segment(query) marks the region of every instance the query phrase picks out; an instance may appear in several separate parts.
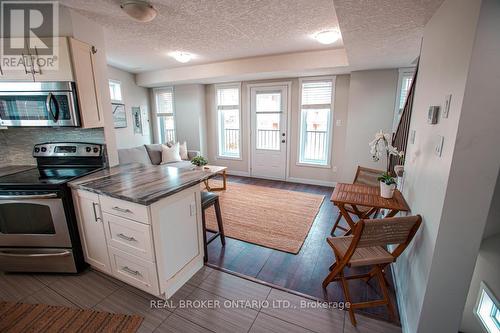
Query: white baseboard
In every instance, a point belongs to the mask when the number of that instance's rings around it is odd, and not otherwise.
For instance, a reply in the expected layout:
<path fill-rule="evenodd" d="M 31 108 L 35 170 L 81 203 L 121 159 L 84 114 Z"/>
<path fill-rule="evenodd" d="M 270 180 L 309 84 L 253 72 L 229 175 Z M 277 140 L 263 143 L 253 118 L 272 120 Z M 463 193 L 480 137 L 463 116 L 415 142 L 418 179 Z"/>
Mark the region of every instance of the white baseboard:
<path fill-rule="evenodd" d="M 327 181 L 318 180 L 312 179 L 307 179 L 291 177 L 288 177 L 286 181 L 291 182 L 305 184 L 316 185 L 323 186 L 332 187 L 336 186 L 337 182 Z"/>
<path fill-rule="evenodd" d="M 229 170 L 228 168 L 227 173 L 229 175 L 240 176 L 244 177 L 248 177 L 251 175 L 248 172 L 244 171 L 239 171 Z"/>

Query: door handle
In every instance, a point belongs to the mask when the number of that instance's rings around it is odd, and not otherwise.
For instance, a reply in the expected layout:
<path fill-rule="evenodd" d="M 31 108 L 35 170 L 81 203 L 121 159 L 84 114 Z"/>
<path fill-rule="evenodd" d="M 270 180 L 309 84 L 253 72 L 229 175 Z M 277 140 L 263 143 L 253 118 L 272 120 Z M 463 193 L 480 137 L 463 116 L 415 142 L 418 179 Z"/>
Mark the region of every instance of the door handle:
<path fill-rule="evenodd" d="M 55 253 L 14 253 L 7 251 L 0 251 L 0 256 L 11 257 L 57 257 L 66 256 L 71 254 L 72 253 L 68 251 L 64 251 Z"/>
<path fill-rule="evenodd" d="M 116 206 L 111 209 L 124 213 L 133 213 L 132 211 L 128 209 L 124 209 L 117 206 Z"/>
<path fill-rule="evenodd" d="M 120 234 L 117 234 L 117 236 L 125 240 L 130 241 L 135 241 L 137 240 L 133 237 L 127 236 L 122 233 L 118 233 Z"/>
<path fill-rule="evenodd" d="M 56 198 L 58 194 L 54 193 L 47 193 L 49 194 L 29 195 L 0 195 L 0 199 L 7 200 L 30 199 L 43 199 Z"/>
<path fill-rule="evenodd" d="M 283 139 L 281 142 L 281 143 L 285 143 L 287 141 Z"/>
<path fill-rule="evenodd" d="M 92 202 L 94 215 L 96 223 L 97 221 L 98 223 L 101 218 L 98 215 L 97 213 L 96 206 L 98 206 L 98 204 L 94 202 Z"/>

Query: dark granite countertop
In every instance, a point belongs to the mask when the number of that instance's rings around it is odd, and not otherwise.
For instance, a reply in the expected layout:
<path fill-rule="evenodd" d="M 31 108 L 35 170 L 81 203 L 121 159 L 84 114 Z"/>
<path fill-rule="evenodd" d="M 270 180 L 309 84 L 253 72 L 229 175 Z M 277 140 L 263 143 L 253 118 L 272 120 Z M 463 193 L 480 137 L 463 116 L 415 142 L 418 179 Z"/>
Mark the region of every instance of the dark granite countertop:
<path fill-rule="evenodd" d="M 171 167 L 164 165 L 146 165 L 134 163 L 114 167 L 102 170 L 70 182 L 69 185 L 73 188 L 81 189 L 108 196 L 144 205 L 149 205 L 161 199 L 181 191 L 214 176 L 213 172 L 209 170 L 195 168 L 189 169 L 182 169 Z"/>
<path fill-rule="evenodd" d="M 4 166 L 0 167 L 0 177 L 16 173 L 36 168 L 36 165 L 10 165 L 8 166 Z"/>

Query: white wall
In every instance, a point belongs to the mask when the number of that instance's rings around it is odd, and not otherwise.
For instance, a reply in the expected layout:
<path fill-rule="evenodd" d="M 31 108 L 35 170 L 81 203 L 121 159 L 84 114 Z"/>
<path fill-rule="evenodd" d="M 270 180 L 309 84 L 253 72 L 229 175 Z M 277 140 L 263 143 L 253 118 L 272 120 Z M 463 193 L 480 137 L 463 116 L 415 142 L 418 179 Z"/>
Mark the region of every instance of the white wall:
<path fill-rule="evenodd" d="M 392 127 L 398 79 L 398 69 L 390 70 L 376 70 L 351 72 L 349 92 L 349 105 L 347 115 L 347 125 L 345 143 L 345 153 L 343 156 L 343 167 L 341 180 L 345 182 L 352 182 L 358 165 L 382 170 L 386 170 L 386 159 L 384 156 L 379 162 L 373 162 L 369 149 L 368 143 L 373 140 L 375 133 L 382 129 L 385 132 L 392 133 Z"/>
<path fill-rule="evenodd" d="M 205 91 L 205 86 L 200 84 L 194 84 L 192 85 L 180 85 L 174 87 L 175 119 L 176 123 L 177 137 L 178 141 L 182 142 L 186 141 L 189 150 L 199 150 L 203 156 L 207 154 L 206 140 Z"/>
<path fill-rule="evenodd" d="M 446 0 L 425 27 L 419 73 L 414 102 L 414 111 L 410 127 L 417 132 L 415 144 L 409 144 L 405 167 L 405 185 L 403 191 L 413 213 L 423 215 L 423 225 L 413 242 L 394 267 L 402 323 L 404 332 L 458 332 L 467 292 L 476 260 L 499 168 L 500 150 L 491 148 L 493 143 L 498 141 L 498 126 L 500 119 L 497 88 L 500 84 L 500 69 L 497 62 L 500 58 L 499 25 L 500 10 L 498 0 L 485 0 L 479 17 L 481 0 Z M 430 125 L 426 123 L 428 106 L 443 105 L 445 96 L 451 93 L 452 97 L 449 119 L 440 118 L 438 124 Z M 434 154 L 434 147 L 438 135 L 444 136 L 444 146 L 441 158 Z"/>
<path fill-rule="evenodd" d="M 151 143 L 151 133 L 149 121 L 149 96 L 147 88 L 140 87 L 135 84 L 135 75 L 111 66 L 107 66 L 108 79 L 119 81 L 121 85 L 122 98 L 125 105 L 125 109 L 127 121 L 127 127 L 123 128 L 115 128 L 115 132 L 117 147 L 117 149 L 134 147 L 140 145 Z M 141 107 L 141 111 L 146 110 L 143 114 L 148 115 L 148 131 L 142 131 L 146 134 L 134 134 L 133 121 L 131 107 Z"/>

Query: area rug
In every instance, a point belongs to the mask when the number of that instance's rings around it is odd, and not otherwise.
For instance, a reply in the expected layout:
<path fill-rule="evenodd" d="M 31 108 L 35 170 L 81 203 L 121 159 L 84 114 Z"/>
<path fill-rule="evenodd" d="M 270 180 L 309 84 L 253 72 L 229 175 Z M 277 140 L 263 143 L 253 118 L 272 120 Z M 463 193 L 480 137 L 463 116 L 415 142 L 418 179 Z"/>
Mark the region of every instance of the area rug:
<path fill-rule="evenodd" d="M 325 197 L 321 195 L 291 191 L 255 185 L 242 184 L 229 182 L 226 191 L 219 192 L 224 229 L 226 236 L 270 248 L 296 254 L 300 251 L 322 203 Z M 207 230 L 217 230 L 214 208 L 210 207 L 206 212 Z M 218 186 L 218 181 L 210 180 L 211 186 Z"/>
<path fill-rule="evenodd" d="M 14 333 L 21 332 L 121 332 L 132 333 L 137 331 L 143 319 L 142 317 L 134 315 L 115 314 L 87 309 L 79 309 L 60 306 L 54 306 L 42 304 L 31 304 L 7 302 L 0 302 L 0 332 L 10 332 Z"/>

